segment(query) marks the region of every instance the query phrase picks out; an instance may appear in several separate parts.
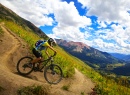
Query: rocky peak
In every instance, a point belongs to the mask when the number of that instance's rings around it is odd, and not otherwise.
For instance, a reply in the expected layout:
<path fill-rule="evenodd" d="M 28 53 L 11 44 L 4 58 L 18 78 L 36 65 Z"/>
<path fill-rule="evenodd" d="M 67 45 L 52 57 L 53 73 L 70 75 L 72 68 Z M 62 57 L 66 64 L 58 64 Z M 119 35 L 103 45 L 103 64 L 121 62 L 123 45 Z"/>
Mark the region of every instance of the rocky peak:
<path fill-rule="evenodd" d="M 80 52 L 82 52 L 85 47 L 85 49 L 89 49 L 91 48 L 87 45 L 81 42 L 68 41 L 60 39 L 56 39 L 57 43 L 58 44 L 62 46 L 67 47 L 73 49 L 73 51 Z"/>

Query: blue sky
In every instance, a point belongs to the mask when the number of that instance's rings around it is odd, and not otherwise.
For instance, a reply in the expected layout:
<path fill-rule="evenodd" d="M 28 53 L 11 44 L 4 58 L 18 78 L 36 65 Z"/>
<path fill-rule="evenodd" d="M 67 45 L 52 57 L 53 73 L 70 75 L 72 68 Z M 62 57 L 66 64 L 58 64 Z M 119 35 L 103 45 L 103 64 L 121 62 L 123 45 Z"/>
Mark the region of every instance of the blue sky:
<path fill-rule="evenodd" d="M 45 32 L 48 36 L 55 38 L 60 38 L 65 40 L 78 42 L 82 42 L 90 46 L 102 51 L 120 53 L 126 54 L 130 54 L 130 1 L 128 0 L 32 0 L 4 0 L 0 0 L 0 3 L 9 8 L 16 13 L 22 17 L 30 21 Z"/>

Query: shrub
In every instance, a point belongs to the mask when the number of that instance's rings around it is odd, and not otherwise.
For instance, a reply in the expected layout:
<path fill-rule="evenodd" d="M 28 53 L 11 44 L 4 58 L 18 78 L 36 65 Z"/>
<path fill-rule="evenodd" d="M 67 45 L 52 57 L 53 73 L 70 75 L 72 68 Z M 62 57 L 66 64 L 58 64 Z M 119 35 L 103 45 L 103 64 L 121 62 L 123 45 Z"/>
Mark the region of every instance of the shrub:
<path fill-rule="evenodd" d="M 0 86 L 0 92 L 6 89 L 4 89 L 4 88 Z"/>
<path fill-rule="evenodd" d="M 29 86 L 21 88 L 18 90 L 18 95 L 48 95 L 49 89 L 46 88 L 42 86 L 38 86 L 34 85 L 33 86 Z"/>

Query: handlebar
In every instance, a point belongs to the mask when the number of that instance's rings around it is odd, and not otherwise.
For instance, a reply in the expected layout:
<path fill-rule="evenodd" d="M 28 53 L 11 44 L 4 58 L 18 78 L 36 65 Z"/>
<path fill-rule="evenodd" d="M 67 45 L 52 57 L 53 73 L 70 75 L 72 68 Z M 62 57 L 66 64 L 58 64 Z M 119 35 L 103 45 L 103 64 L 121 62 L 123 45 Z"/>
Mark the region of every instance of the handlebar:
<path fill-rule="evenodd" d="M 54 55 L 50 56 L 52 57 L 56 56 L 57 53 L 55 51 Z"/>
<path fill-rule="evenodd" d="M 50 56 L 51 59 L 53 57 L 56 56 L 57 53 L 55 51 L 54 55 Z"/>

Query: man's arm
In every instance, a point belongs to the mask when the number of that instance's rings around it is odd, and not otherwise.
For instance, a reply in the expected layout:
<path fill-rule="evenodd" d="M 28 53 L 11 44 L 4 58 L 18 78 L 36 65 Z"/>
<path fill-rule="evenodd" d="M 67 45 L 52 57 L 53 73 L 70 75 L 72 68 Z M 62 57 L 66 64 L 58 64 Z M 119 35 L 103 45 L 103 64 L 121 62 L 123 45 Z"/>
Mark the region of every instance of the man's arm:
<path fill-rule="evenodd" d="M 54 48 L 50 46 L 49 47 L 53 52 L 54 50 L 54 55 L 56 55 L 57 51 L 56 53 L 56 49 L 55 51 Z"/>
<path fill-rule="evenodd" d="M 49 58 L 50 56 L 47 50 L 48 50 L 49 47 L 53 52 L 54 50 L 54 55 L 56 55 L 57 51 L 56 53 L 56 49 L 55 51 L 51 46 L 48 46 L 45 51 Z"/>
<path fill-rule="evenodd" d="M 45 53 L 46 53 L 49 58 L 50 56 L 47 50 L 49 48 L 47 47 L 45 51 Z"/>

